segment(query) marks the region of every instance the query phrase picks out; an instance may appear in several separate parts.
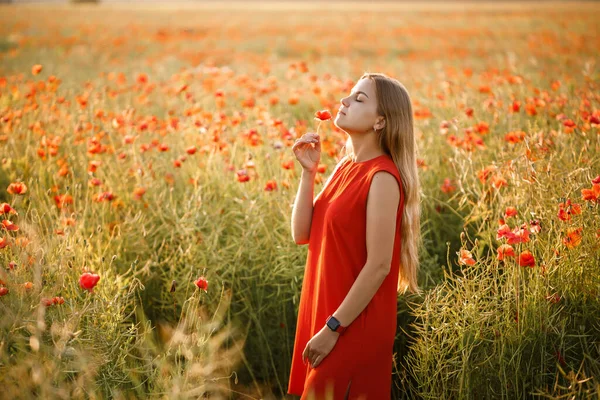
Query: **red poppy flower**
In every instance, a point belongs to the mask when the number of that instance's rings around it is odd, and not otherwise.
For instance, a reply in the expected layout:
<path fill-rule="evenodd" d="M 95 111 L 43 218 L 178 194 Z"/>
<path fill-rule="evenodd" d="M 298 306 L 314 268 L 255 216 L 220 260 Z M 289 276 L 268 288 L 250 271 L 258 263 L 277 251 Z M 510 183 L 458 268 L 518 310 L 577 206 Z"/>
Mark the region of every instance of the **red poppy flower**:
<path fill-rule="evenodd" d="M 208 286 L 208 282 L 203 275 L 195 281 L 196 286 L 201 289 L 207 292 Z"/>
<path fill-rule="evenodd" d="M 13 182 L 8 186 L 7 191 L 10 194 L 23 194 L 27 192 L 27 186 L 23 183 L 17 182 Z"/>
<path fill-rule="evenodd" d="M 109 201 L 113 201 L 114 200 L 116 196 L 110 192 L 104 192 L 97 194 L 95 198 L 94 199 L 95 202 Z"/>
<path fill-rule="evenodd" d="M 540 220 L 533 220 L 531 221 L 530 222 L 530 232 L 533 233 L 539 233 L 541 230 L 541 225 L 539 221 Z"/>
<path fill-rule="evenodd" d="M 452 185 L 451 181 L 449 178 L 445 178 L 443 183 L 441 186 L 441 190 L 445 193 L 450 193 L 456 190 L 456 187 Z"/>
<path fill-rule="evenodd" d="M 11 207 L 8 203 L 1 203 L 0 206 L 0 214 L 5 214 L 9 213 L 13 214 L 17 214 L 17 211 Z"/>
<path fill-rule="evenodd" d="M 133 195 L 136 200 L 137 200 L 141 199 L 146 192 L 146 189 L 143 187 L 139 187 L 135 189 L 134 190 Z"/>
<path fill-rule="evenodd" d="M 294 160 L 290 160 L 286 161 L 283 161 L 282 163 L 282 167 L 285 169 L 290 170 L 294 168 Z"/>
<path fill-rule="evenodd" d="M 96 285 L 100 279 L 99 275 L 86 272 L 87 273 L 83 273 L 80 277 L 79 282 L 80 287 L 91 292 Z"/>
<path fill-rule="evenodd" d="M 526 224 L 524 224 L 519 227 L 515 228 L 512 232 L 512 234 L 508 236 L 507 244 L 524 243 L 529 242 L 529 231 L 527 228 Z"/>
<path fill-rule="evenodd" d="M 459 261 L 461 264 L 468 265 L 473 265 L 477 262 L 473 258 L 471 252 L 465 249 L 461 249 L 460 252 L 460 256 Z"/>
<path fill-rule="evenodd" d="M 18 231 L 19 229 L 19 227 L 9 220 L 3 220 L 2 223 L 2 227 L 10 231 Z"/>
<path fill-rule="evenodd" d="M 315 119 L 320 119 L 318 120 L 325 121 L 331 119 L 332 115 L 331 115 L 330 111 L 326 110 L 320 110 L 322 111 L 317 111 L 315 114 Z"/>
<path fill-rule="evenodd" d="M 497 259 L 500 260 L 504 260 L 505 257 L 514 257 L 515 255 L 514 250 L 512 246 L 508 244 L 502 244 L 497 250 Z"/>
<path fill-rule="evenodd" d="M 506 207 L 505 212 L 505 216 L 508 217 L 512 217 L 517 215 L 517 210 L 515 207 L 509 206 L 510 207 Z"/>
<path fill-rule="evenodd" d="M 247 173 L 247 170 L 245 169 L 241 169 L 236 172 L 236 173 L 238 181 L 244 183 L 242 182 L 247 182 L 251 179 L 250 178 Z"/>
<path fill-rule="evenodd" d="M 569 248 L 573 248 L 577 246 L 581 243 L 582 237 L 582 227 L 578 227 L 580 228 L 568 228 L 567 231 L 567 236 L 563 239 L 563 243 Z"/>
<path fill-rule="evenodd" d="M 270 181 L 267 181 L 264 190 L 267 191 L 273 191 L 277 189 L 277 185 L 276 181 L 272 180 L 268 180 Z"/>
<path fill-rule="evenodd" d="M 519 255 L 519 266 L 527 266 L 531 267 L 535 266 L 535 259 L 533 255 L 530 251 L 526 250 Z"/>
<path fill-rule="evenodd" d="M 32 70 L 31 71 L 33 75 L 37 75 L 42 71 L 43 67 L 43 66 L 39 64 L 35 64 L 37 65 L 32 66 Z"/>
<path fill-rule="evenodd" d="M 505 237 L 510 237 L 513 235 L 511 230 L 509 226 L 507 224 L 503 224 L 499 227 L 497 231 L 497 235 L 496 239 L 499 240 Z"/>
<path fill-rule="evenodd" d="M 52 299 L 48 298 L 42 298 L 41 301 L 42 304 L 47 307 L 51 306 L 55 303 L 54 302 Z"/>
<path fill-rule="evenodd" d="M 186 149 L 187 154 L 192 155 L 196 153 L 197 149 L 195 146 L 191 146 Z"/>
<path fill-rule="evenodd" d="M 593 188 L 583 189 L 581 190 L 582 198 L 583 200 L 595 202 L 600 202 L 600 183 L 595 183 L 595 181 L 592 187 Z"/>
<path fill-rule="evenodd" d="M 9 293 L 9 289 L 5 287 L 0 287 L 0 297 L 3 296 L 7 295 Z"/>

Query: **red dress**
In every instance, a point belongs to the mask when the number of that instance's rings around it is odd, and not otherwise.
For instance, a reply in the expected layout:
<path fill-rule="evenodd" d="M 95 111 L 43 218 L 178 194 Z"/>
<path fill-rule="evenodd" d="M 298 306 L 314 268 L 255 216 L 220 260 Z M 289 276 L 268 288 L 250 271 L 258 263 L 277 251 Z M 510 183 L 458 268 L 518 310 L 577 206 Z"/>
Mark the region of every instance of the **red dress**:
<path fill-rule="evenodd" d="M 369 160 L 357 163 L 345 157 L 326 186 L 314 202 L 312 221 L 305 271 L 299 306 L 295 339 L 288 389 L 288 393 L 302 396 L 302 400 L 310 398 L 309 392 L 314 391 L 317 400 L 325 399 L 326 390 L 332 387 L 335 400 L 350 399 L 390 400 L 394 338 L 396 333 L 397 309 L 397 285 L 399 270 L 401 235 L 400 228 L 404 199 L 400 175 L 391 157 L 385 154 Z M 324 327 L 327 317 L 335 312 L 344 299 L 367 260 L 366 233 L 366 202 L 373 174 L 382 170 L 387 171 L 397 178 L 400 189 L 400 201 L 396 216 L 396 228 L 391 269 L 369 304 L 349 326 L 344 334 L 340 336 L 331 352 L 313 369 L 308 362 L 303 364 L 302 355 L 308 341 Z"/>

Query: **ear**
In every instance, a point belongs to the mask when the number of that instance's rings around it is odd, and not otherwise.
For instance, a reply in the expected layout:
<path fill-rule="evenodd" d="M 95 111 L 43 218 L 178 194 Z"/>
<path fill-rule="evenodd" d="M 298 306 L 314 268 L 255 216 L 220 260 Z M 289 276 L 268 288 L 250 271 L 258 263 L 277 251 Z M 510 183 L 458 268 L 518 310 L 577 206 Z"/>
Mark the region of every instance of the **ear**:
<path fill-rule="evenodd" d="M 383 116 L 380 116 L 374 126 L 374 130 L 378 131 L 383 128 L 386 126 L 385 119 Z"/>

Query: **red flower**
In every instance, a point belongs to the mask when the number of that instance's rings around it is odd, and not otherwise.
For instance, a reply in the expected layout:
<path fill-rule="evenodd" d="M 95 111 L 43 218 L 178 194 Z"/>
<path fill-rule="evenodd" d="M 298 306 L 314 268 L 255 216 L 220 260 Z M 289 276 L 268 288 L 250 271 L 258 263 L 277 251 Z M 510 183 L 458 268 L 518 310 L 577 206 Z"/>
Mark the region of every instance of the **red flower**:
<path fill-rule="evenodd" d="M 0 287 L 0 297 L 7 295 L 9 292 L 8 288 L 4 287 Z"/>
<path fill-rule="evenodd" d="M 139 187 L 135 189 L 134 190 L 133 195 L 136 200 L 140 200 L 146 192 L 146 189 L 143 187 Z"/>
<path fill-rule="evenodd" d="M 267 181 L 264 190 L 267 191 L 273 191 L 277 189 L 277 185 L 276 181 L 272 180 L 268 180 L 270 181 Z"/>
<path fill-rule="evenodd" d="M 325 121 L 331 119 L 332 115 L 331 114 L 328 110 L 320 110 L 322 111 L 317 111 L 315 114 L 316 119 L 318 119 L 322 121 Z"/>
<path fill-rule="evenodd" d="M 19 227 L 9 220 L 3 220 L 2 223 L 2 227 L 9 231 L 18 231 L 19 229 Z"/>
<path fill-rule="evenodd" d="M 7 191 L 10 194 L 23 194 L 27 192 L 27 186 L 23 183 L 17 182 L 13 182 L 8 186 Z"/>
<path fill-rule="evenodd" d="M 187 154 L 191 155 L 195 154 L 197 150 L 195 146 L 191 146 L 186 149 Z"/>
<path fill-rule="evenodd" d="M 496 239 L 499 240 L 504 237 L 510 237 L 512 236 L 512 232 L 510 228 L 507 224 L 502 224 L 498 230 L 497 231 L 497 235 Z"/>
<path fill-rule="evenodd" d="M 512 246 L 508 244 L 502 244 L 497 250 L 498 256 L 497 254 L 497 259 L 500 260 L 504 260 L 505 257 L 514 257 L 515 255 L 514 250 Z"/>
<path fill-rule="evenodd" d="M 473 265 L 477 262 L 476 261 L 472 256 L 471 252 L 465 249 L 461 249 L 460 252 L 460 256 L 459 260 L 461 264 L 469 265 Z"/>
<path fill-rule="evenodd" d="M 98 194 L 94 197 L 94 201 L 97 202 L 108 201 L 112 201 L 114 200 L 116 196 L 110 192 L 106 191 L 108 192 L 103 192 Z"/>
<path fill-rule="evenodd" d="M 203 275 L 195 281 L 196 286 L 201 289 L 207 292 L 208 286 L 208 282 Z"/>
<path fill-rule="evenodd" d="M 577 246 L 581 243 L 582 237 L 582 227 L 578 227 L 580 228 L 567 228 L 567 236 L 563 238 L 563 243 L 569 248 L 573 248 Z"/>
<path fill-rule="evenodd" d="M 505 216 L 508 217 L 512 217 L 517 215 L 517 209 L 514 207 L 510 206 L 505 209 Z"/>
<path fill-rule="evenodd" d="M 519 266 L 527 266 L 531 267 L 535 266 L 535 259 L 533 255 L 530 251 L 526 250 L 519 255 Z"/>
<path fill-rule="evenodd" d="M 6 214 L 10 213 L 13 214 L 17 214 L 16 210 L 11 207 L 8 203 L 1 203 L 0 206 L 0 214 Z"/>
<path fill-rule="evenodd" d="M 441 186 L 441 190 L 445 193 L 450 193 L 456 190 L 456 187 L 452 185 L 451 181 L 449 178 L 445 178 L 443 183 Z"/>
<path fill-rule="evenodd" d="M 52 306 L 54 303 L 53 299 L 47 298 L 42 298 L 41 301 L 42 304 L 47 307 Z"/>
<path fill-rule="evenodd" d="M 533 233 L 539 233 L 541 230 L 541 225 L 539 221 L 540 220 L 531 220 L 530 223 L 530 232 Z"/>
<path fill-rule="evenodd" d="M 586 189 L 581 189 L 582 199 L 586 201 L 600 202 L 600 183 L 595 183 L 595 178 L 592 188 Z"/>
<path fill-rule="evenodd" d="M 38 64 L 34 65 L 32 67 L 31 73 L 32 71 L 32 75 L 37 75 L 42 71 L 43 67 L 42 65 Z"/>
<path fill-rule="evenodd" d="M 99 275 L 86 272 L 87 273 L 83 273 L 80 277 L 79 282 L 80 287 L 91 292 L 96 285 L 100 279 Z"/>
<path fill-rule="evenodd" d="M 282 165 L 283 168 L 287 170 L 290 170 L 294 168 L 294 160 L 286 160 L 288 161 L 283 161 L 281 165 Z"/>
<path fill-rule="evenodd" d="M 250 178 L 247 173 L 247 170 L 245 169 L 241 169 L 236 172 L 238 181 L 244 183 L 242 182 L 247 182 L 251 179 Z"/>
<path fill-rule="evenodd" d="M 520 227 L 516 227 L 508 237 L 507 243 L 510 244 L 529 242 L 529 231 L 527 228 L 526 224 L 522 224 Z"/>

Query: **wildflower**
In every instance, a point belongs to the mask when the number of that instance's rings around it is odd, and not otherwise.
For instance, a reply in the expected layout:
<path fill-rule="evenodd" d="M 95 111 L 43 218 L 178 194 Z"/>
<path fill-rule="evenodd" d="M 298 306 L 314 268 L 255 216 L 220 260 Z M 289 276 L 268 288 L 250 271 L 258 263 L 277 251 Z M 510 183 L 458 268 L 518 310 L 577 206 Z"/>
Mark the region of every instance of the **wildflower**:
<path fill-rule="evenodd" d="M 244 183 L 242 182 L 246 182 L 250 180 L 250 178 L 247 173 L 247 170 L 245 169 L 241 169 L 236 172 L 238 181 Z"/>
<path fill-rule="evenodd" d="M 467 265 L 473 265 L 477 262 L 473 259 L 471 252 L 465 249 L 461 249 L 460 252 L 459 262 L 462 264 Z"/>
<path fill-rule="evenodd" d="M 2 227 L 7 230 L 10 231 L 18 231 L 19 229 L 19 227 L 9 220 L 3 220 L 2 223 Z"/>
<path fill-rule="evenodd" d="M 80 277 L 79 282 L 80 287 L 91 292 L 96 285 L 100 279 L 99 275 L 86 272 L 87 273 L 83 273 Z"/>
<path fill-rule="evenodd" d="M 535 266 L 535 259 L 533 255 L 530 251 L 526 250 L 519 255 L 519 266 L 527 266 L 531 267 Z"/>
<path fill-rule="evenodd" d="M 517 215 L 517 209 L 514 207 L 510 206 L 505 209 L 505 215 L 508 219 L 508 217 L 512 217 Z"/>
<path fill-rule="evenodd" d="M 315 114 L 315 119 L 317 119 L 321 121 L 325 121 L 331 119 L 332 115 L 331 115 L 330 111 L 326 110 L 320 110 L 322 111 L 317 111 Z"/>
<path fill-rule="evenodd" d="M 10 194 L 23 194 L 27 192 L 27 186 L 23 183 L 17 182 L 13 182 L 8 186 L 7 191 Z"/>
<path fill-rule="evenodd" d="M 563 243 L 569 248 L 573 248 L 577 246 L 581 243 L 582 237 L 581 233 L 583 228 L 579 227 L 580 228 L 568 228 L 567 231 L 567 237 L 563 238 Z"/>
<path fill-rule="evenodd" d="M 499 260 L 504 260 L 505 257 L 514 257 L 515 255 L 514 250 L 512 246 L 508 244 L 502 244 L 497 250 L 498 255 L 497 258 Z"/>
<path fill-rule="evenodd" d="M 208 286 L 208 282 L 203 275 L 195 281 L 196 286 L 201 289 L 207 292 Z"/>
<path fill-rule="evenodd" d="M 267 191 L 273 191 L 277 189 L 277 185 L 276 181 L 272 180 L 268 180 L 270 181 L 267 181 L 264 190 Z"/>
<path fill-rule="evenodd" d="M 32 67 L 31 73 L 32 71 L 32 75 L 37 75 L 42 71 L 43 67 L 42 65 L 38 64 L 34 65 Z"/>

